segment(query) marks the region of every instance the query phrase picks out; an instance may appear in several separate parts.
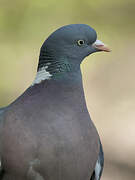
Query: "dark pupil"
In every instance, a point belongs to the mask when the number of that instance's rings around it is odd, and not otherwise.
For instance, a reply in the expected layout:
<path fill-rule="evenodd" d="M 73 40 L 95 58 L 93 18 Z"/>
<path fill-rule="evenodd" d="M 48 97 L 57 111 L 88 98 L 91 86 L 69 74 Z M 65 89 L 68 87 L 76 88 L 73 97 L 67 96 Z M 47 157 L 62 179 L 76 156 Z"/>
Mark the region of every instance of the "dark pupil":
<path fill-rule="evenodd" d="M 81 39 L 80 42 L 81 45 L 84 43 Z"/>

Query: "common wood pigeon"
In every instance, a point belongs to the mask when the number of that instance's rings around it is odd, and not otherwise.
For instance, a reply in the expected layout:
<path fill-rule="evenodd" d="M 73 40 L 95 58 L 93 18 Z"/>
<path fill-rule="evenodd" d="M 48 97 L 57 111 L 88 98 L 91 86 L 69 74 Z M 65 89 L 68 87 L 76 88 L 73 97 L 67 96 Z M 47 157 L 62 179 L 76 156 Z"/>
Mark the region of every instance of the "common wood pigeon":
<path fill-rule="evenodd" d="M 85 57 L 95 52 L 102 51 L 110 52 L 109 48 L 97 39 L 97 35 L 95 30 L 89 26 L 84 24 L 72 24 L 60 28 L 50 35 L 41 47 L 37 72 L 36 78 L 27 90 L 11 104 L 7 107 L 0 110 L 0 158 L 1 162 L 0 173 L 0 180 L 98 180 L 100 179 L 103 167 L 103 155 L 102 146 L 100 142 L 99 136 L 87 110 L 82 82 L 82 77 L 80 67 L 81 63 Z"/>

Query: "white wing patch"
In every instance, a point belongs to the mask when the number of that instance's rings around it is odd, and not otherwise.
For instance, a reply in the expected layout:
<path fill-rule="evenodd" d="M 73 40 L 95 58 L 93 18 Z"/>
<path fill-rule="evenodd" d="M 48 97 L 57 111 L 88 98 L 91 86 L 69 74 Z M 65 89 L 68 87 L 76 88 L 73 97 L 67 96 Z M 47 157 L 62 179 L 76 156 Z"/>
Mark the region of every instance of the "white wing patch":
<path fill-rule="evenodd" d="M 99 180 L 100 176 L 101 168 L 100 162 L 97 160 L 95 168 L 95 179 L 98 180 Z"/>
<path fill-rule="evenodd" d="M 32 84 L 32 86 L 36 84 L 38 84 L 42 82 L 43 80 L 50 79 L 50 78 L 52 75 L 47 71 L 45 70 L 49 67 L 47 66 L 40 68 L 38 72 L 37 73 L 36 77 Z"/>
<path fill-rule="evenodd" d="M 2 169 L 1 160 L 0 161 L 0 171 Z"/>
<path fill-rule="evenodd" d="M 34 160 L 30 162 L 29 167 L 29 168 L 28 172 L 27 177 L 34 180 L 44 180 L 44 179 L 41 175 L 40 173 L 35 170 L 36 168 L 36 167 L 40 166 L 40 160 L 38 159 L 34 159 Z"/>
<path fill-rule="evenodd" d="M 0 160 L 0 175 L 2 171 L 2 167 L 1 158 Z"/>

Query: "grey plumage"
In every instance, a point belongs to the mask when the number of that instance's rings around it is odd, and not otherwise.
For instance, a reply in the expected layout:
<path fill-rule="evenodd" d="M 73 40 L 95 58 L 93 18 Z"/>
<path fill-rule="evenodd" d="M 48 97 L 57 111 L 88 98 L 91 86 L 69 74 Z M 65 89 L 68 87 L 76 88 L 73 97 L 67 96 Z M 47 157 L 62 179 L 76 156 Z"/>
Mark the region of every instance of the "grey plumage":
<path fill-rule="evenodd" d="M 0 116 L 2 116 L 2 113 L 5 111 L 6 107 L 2 107 L 4 108 L 0 108 Z"/>
<path fill-rule="evenodd" d="M 6 109 L 6 107 L 2 107 L 4 108 L 0 108 L 0 153 L 1 151 L 1 132 L 2 134 L 1 130 L 2 132 L 3 120 L 3 114 Z M 1 152 L 0 154 L 0 178 L 1 180 L 4 174 L 4 172 L 1 162 Z"/>
<path fill-rule="evenodd" d="M 84 95 L 80 65 L 83 59 L 87 56 L 98 51 L 108 51 L 104 44 L 97 40 L 96 31 L 87 25 L 81 24 L 75 24 L 62 27 L 56 31 L 46 40 L 41 48 L 38 67 L 38 70 L 36 78 L 30 87 L 6 109 L 1 109 L 0 144 L 0 155 L 2 162 L 1 180 L 6 180 L 64 180 L 75 180 L 90 180 L 94 170 L 96 174 L 96 162 L 101 162 L 101 148 L 97 131 L 90 117 L 87 109 Z"/>

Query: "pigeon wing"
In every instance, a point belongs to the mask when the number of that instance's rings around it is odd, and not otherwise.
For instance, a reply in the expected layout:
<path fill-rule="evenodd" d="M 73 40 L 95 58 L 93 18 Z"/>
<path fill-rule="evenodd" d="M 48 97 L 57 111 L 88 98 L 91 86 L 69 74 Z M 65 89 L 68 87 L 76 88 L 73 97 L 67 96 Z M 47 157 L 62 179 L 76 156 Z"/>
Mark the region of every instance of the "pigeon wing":
<path fill-rule="evenodd" d="M 0 108 L 0 134 L 1 134 L 3 123 L 3 114 L 6 108 L 5 106 L 4 108 Z M 1 155 L 0 153 L 0 180 L 2 180 L 4 173 L 4 169 L 2 168 Z M 1 148 L 1 136 L 0 138 L 0 150 Z"/>
<path fill-rule="evenodd" d="M 104 155 L 102 145 L 100 140 L 100 150 L 97 162 L 96 163 L 95 169 L 92 175 L 90 180 L 100 180 L 103 170 L 104 164 Z"/>

